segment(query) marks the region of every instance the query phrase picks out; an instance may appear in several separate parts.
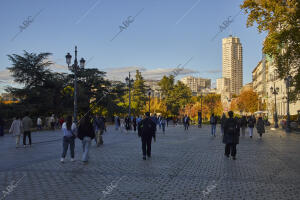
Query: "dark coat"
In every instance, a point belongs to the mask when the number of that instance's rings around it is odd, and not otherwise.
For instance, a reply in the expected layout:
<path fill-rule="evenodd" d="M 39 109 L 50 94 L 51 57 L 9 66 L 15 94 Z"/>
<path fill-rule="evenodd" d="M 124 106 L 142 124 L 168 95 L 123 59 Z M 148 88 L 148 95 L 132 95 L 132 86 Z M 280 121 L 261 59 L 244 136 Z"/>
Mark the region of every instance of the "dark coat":
<path fill-rule="evenodd" d="M 245 116 L 244 115 L 241 119 L 241 125 L 240 123 L 241 127 L 247 127 L 247 120 Z"/>
<path fill-rule="evenodd" d="M 254 117 L 251 117 L 249 118 L 247 123 L 249 128 L 254 128 L 254 126 L 256 121 Z"/>
<path fill-rule="evenodd" d="M 225 115 L 222 115 L 221 122 L 221 127 L 224 128 L 226 120 L 227 119 Z"/>
<path fill-rule="evenodd" d="M 259 134 L 265 133 L 265 128 L 263 120 L 260 118 L 259 118 L 256 125 L 257 131 Z"/>
<path fill-rule="evenodd" d="M 239 128 L 240 130 L 239 124 L 236 120 L 232 118 L 228 118 L 225 123 L 224 128 L 223 143 L 226 144 L 239 144 L 239 135 L 240 137 Z M 234 126 L 231 126 L 232 125 Z"/>
<path fill-rule="evenodd" d="M 80 124 L 78 128 L 78 133 L 77 137 L 81 140 L 83 140 L 84 136 L 85 138 L 86 136 L 91 138 L 92 140 L 95 136 L 94 128 L 91 122 L 86 122 L 88 123 Z"/>
<path fill-rule="evenodd" d="M 153 137 L 155 138 L 156 127 L 156 123 L 154 122 L 153 121 L 150 117 L 148 117 L 144 119 L 139 123 L 138 124 L 138 135 L 142 137 Z"/>

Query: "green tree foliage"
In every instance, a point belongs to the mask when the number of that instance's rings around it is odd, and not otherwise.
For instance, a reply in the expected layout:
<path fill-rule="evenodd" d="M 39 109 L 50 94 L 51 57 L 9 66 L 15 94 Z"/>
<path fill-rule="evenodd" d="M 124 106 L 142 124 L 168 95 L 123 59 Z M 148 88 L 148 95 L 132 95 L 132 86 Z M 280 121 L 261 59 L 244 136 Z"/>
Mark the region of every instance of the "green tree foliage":
<path fill-rule="evenodd" d="M 284 78 L 290 75 L 293 77 L 292 84 L 294 88 L 291 95 L 295 100 L 300 91 L 300 16 L 300 4 L 299 0 L 245 0 L 241 6 L 248 15 L 247 26 L 253 26 L 255 21 L 258 26 L 257 27 L 259 32 L 266 31 L 268 34 L 264 42 L 264 46 L 263 50 L 265 54 L 270 55 L 274 60 L 280 78 Z"/>
<path fill-rule="evenodd" d="M 133 82 L 132 100 L 132 106 L 134 113 L 134 114 L 138 115 L 141 114 L 147 100 L 146 89 L 145 82 L 141 74 L 142 73 L 138 71 L 140 70 L 136 70 L 136 74 L 134 84 Z"/>
<path fill-rule="evenodd" d="M 168 76 L 164 76 L 158 84 L 160 86 L 163 98 L 164 98 L 166 109 L 168 114 L 173 115 L 178 115 L 180 108 L 182 108 L 188 103 L 191 101 L 192 93 L 190 89 L 185 85 L 182 82 L 178 81 L 175 85 L 174 82 L 174 77 L 175 76 L 172 75 Z"/>
<path fill-rule="evenodd" d="M 12 63 L 12 66 L 8 68 L 14 78 L 14 81 L 25 86 L 22 88 L 14 88 L 10 87 L 6 90 L 21 100 L 21 104 L 25 105 L 27 109 L 37 114 L 40 112 L 44 113 L 47 112 L 51 112 L 55 113 L 56 110 L 62 109 L 62 105 L 61 92 L 65 86 L 65 82 L 66 74 L 52 73 L 48 67 L 53 64 L 46 59 L 52 54 L 48 53 L 42 53 L 38 54 L 30 53 L 24 51 L 24 55 L 22 56 L 14 54 L 12 55 L 8 55 L 9 59 Z"/>

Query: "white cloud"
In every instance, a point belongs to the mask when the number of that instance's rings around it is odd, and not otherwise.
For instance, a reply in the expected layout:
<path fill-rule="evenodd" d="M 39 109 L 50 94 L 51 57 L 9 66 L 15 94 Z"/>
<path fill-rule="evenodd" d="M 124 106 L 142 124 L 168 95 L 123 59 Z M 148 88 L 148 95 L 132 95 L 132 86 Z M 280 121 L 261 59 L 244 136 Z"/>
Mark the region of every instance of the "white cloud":
<path fill-rule="evenodd" d="M 107 72 L 107 78 L 113 80 L 119 80 L 124 81 L 130 71 L 133 78 L 135 75 L 136 70 L 138 70 L 142 72 L 142 77 L 143 75 L 144 79 L 151 79 L 156 80 L 160 79 L 165 75 L 169 75 L 174 74 L 175 71 L 179 69 L 177 68 L 160 68 L 148 70 L 146 68 L 137 66 L 128 66 L 130 67 L 125 67 L 109 69 L 103 70 Z M 197 73 L 197 71 L 185 68 L 179 68 L 182 69 L 178 74 L 179 75 L 185 75 L 195 73 Z"/>
<path fill-rule="evenodd" d="M 6 70 L 1 70 L 0 73 L 0 81 L 5 82 L 7 82 L 13 80 L 13 79 L 9 71 L 10 70 L 4 69 Z"/>

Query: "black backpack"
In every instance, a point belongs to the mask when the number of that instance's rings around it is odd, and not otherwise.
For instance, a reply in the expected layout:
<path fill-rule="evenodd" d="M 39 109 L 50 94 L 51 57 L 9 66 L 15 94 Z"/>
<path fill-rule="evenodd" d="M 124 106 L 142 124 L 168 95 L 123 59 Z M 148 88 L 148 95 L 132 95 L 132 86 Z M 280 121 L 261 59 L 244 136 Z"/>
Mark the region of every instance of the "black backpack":
<path fill-rule="evenodd" d="M 142 135 L 152 135 L 155 131 L 155 125 L 153 121 L 149 118 L 147 119 L 145 119 L 143 120 L 141 125 L 142 127 L 141 126 Z"/>

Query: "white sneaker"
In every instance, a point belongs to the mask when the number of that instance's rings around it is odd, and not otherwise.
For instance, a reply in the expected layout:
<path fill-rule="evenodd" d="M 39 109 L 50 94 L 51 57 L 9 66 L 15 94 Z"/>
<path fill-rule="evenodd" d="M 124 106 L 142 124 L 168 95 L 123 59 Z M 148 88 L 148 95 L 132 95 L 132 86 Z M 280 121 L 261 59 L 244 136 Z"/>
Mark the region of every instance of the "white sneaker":
<path fill-rule="evenodd" d="M 73 162 L 76 160 L 72 158 L 71 159 L 70 161 Z"/>
<path fill-rule="evenodd" d="M 60 162 L 61 160 L 62 164 L 64 162 L 64 158 L 61 158 Z"/>

